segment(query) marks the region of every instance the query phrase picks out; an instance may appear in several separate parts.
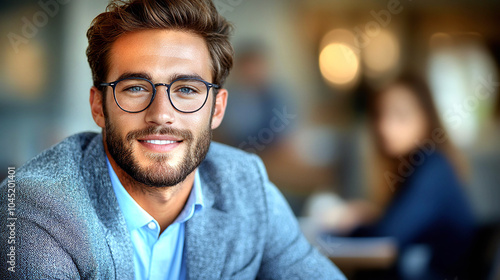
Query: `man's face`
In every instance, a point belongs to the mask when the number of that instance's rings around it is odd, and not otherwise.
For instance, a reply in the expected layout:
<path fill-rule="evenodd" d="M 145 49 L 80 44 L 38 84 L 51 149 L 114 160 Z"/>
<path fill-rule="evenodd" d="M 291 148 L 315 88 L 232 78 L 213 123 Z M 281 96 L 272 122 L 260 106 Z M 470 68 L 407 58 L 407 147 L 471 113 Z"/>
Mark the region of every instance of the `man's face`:
<path fill-rule="evenodd" d="M 212 89 L 204 108 L 194 113 L 182 113 L 173 108 L 169 100 L 164 86 L 159 86 L 154 101 L 145 111 L 138 113 L 128 113 L 120 109 L 113 99 L 112 88 L 108 86 L 105 101 L 105 111 L 102 112 L 103 118 L 99 117 L 100 112 L 92 105 L 94 119 L 105 131 L 104 135 L 106 149 L 118 166 L 134 179 L 147 185 L 158 187 L 175 185 L 181 182 L 196 169 L 206 155 L 211 139 L 211 129 L 218 126 L 223 116 L 216 114 L 222 110 L 218 104 L 222 102 L 225 109 L 225 91 L 223 101 L 218 95 L 214 111 L 215 121 L 212 117 L 213 97 Z M 111 49 L 107 82 L 115 81 L 124 75 L 147 77 L 154 83 L 170 83 L 178 76 L 197 76 L 206 81 L 212 82 L 211 63 L 209 52 L 204 39 L 192 33 L 169 30 L 146 30 L 123 35 L 113 44 Z M 91 103 L 97 102 L 93 96 L 91 89 Z"/>

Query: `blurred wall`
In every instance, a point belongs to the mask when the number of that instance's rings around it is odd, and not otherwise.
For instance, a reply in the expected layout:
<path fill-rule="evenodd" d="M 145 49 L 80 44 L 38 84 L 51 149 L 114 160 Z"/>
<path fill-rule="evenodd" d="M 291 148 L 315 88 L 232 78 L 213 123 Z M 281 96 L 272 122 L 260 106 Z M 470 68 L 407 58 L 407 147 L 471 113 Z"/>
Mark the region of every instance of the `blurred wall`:
<path fill-rule="evenodd" d="M 2 46 L 2 70 L 0 98 L 1 102 L 0 119 L 3 137 L 0 142 L 4 148 L 0 158 L 3 174 L 8 166 L 19 166 L 43 150 L 76 132 L 88 130 L 98 131 L 91 117 L 88 100 L 91 83 L 90 69 L 86 60 L 85 51 L 87 45 L 86 32 L 92 19 L 106 7 L 106 1 L 2 1 L 1 6 L 2 34 L 7 35 L 1 37 L 0 42 Z"/>

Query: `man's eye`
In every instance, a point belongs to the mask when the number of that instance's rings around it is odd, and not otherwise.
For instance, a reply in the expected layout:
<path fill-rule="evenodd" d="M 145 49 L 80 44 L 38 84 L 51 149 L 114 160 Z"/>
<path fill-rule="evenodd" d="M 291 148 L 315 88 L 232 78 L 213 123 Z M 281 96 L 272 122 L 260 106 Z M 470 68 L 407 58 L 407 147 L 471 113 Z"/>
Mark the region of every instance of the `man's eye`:
<path fill-rule="evenodd" d="M 144 87 L 138 86 L 134 86 L 126 88 L 126 91 L 132 92 L 136 92 L 147 91 Z"/>
<path fill-rule="evenodd" d="M 186 95 L 195 94 L 198 92 L 192 89 L 193 88 L 186 87 L 182 87 L 177 90 L 177 91 L 182 94 Z"/>

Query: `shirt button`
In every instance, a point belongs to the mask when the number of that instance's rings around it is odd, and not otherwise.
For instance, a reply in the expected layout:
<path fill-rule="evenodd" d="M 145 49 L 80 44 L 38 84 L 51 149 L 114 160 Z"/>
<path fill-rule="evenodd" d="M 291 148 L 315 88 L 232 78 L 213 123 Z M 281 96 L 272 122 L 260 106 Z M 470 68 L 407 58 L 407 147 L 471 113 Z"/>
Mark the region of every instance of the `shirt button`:
<path fill-rule="evenodd" d="M 156 224 L 154 222 L 150 222 L 149 224 L 148 222 L 148 228 L 152 230 L 156 229 Z"/>

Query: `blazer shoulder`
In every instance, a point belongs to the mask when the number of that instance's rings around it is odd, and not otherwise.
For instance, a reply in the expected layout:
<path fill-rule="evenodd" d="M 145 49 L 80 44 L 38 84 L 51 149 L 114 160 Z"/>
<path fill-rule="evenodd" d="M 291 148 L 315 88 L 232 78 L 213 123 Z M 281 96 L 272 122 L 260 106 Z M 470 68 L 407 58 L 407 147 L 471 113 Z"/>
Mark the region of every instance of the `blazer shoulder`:
<path fill-rule="evenodd" d="M 70 136 L 59 143 L 45 150 L 33 158 L 16 170 L 15 176 L 16 182 L 23 194 L 36 197 L 42 195 L 45 197 L 57 197 L 63 193 L 77 189 L 79 185 L 84 182 L 80 175 L 84 156 L 89 145 L 92 140 L 99 136 L 99 134 L 93 133 L 81 133 Z M 5 188 L 7 184 L 7 180 L 1 183 L 0 188 Z"/>
<path fill-rule="evenodd" d="M 17 170 L 17 174 L 30 177 L 36 176 L 54 178 L 54 175 L 64 173 L 73 170 L 83 157 L 87 147 L 92 139 L 96 138 L 98 134 L 89 132 L 87 133 L 81 133 L 70 136 L 64 139 L 64 140 L 45 150 L 27 162 Z"/>
<path fill-rule="evenodd" d="M 212 142 L 210 146 L 209 153 L 208 151 L 207 157 L 221 157 L 226 158 L 230 156 L 231 156 L 231 159 L 239 159 L 248 160 L 258 158 L 256 155 L 242 150 L 228 145 L 217 142 Z"/>
<path fill-rule="evenodd" d="M 214 172 L 223 177 L 230 176 L 230 177 L 237 176 L 241 178 L 251 178 L 254 180 L 258 178 L 261 183 L 265 183 L 268 179 L 265 167 L 261 159 L 257 155 L 223 144 L 215 142 L 212 142 L 208 153 L 202 165 L 202 169 L 206 169 L 208 167 Z"/>
<path fill-rule="evenodd" d="M 269 181 L 264 165 L 258 156 L 220 143 L 213 142 L 205 159 L 199 167 L 201 177 L 203 182 L 202 186 L 205 190 L 204 195 L 208 200 L 213 201 L 215 205 L 219 205 L 221 209 L 228 209 L 247 202 L 253 202 L 259 206 L 265 199 L 265 189 Z"/>

